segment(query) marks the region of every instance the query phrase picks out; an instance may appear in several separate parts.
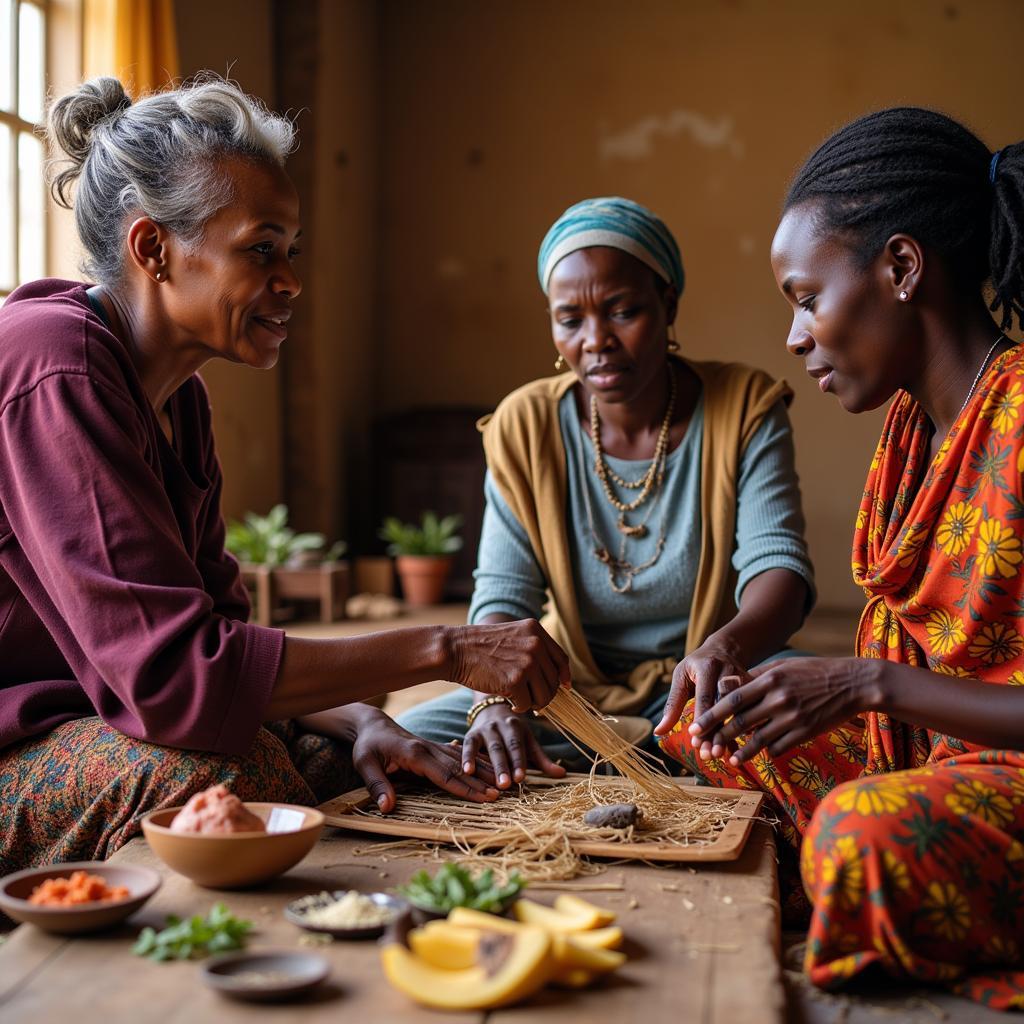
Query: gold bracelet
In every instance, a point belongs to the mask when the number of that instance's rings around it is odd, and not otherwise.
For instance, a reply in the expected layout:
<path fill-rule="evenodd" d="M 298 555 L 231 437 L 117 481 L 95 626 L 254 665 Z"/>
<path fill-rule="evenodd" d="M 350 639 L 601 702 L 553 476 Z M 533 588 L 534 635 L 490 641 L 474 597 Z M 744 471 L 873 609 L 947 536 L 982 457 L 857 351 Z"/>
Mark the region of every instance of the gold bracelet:
<path fill-rule="evenodd" d="M 471 726 L 476 718 L 483 710 L 496 704 L 503 703 L 511 707 L 513 703 L 506 697 L 497 695 L 493 695 L 485 698 L 473 705 L 468 711 L 466 717 L 467 727 Z"/>

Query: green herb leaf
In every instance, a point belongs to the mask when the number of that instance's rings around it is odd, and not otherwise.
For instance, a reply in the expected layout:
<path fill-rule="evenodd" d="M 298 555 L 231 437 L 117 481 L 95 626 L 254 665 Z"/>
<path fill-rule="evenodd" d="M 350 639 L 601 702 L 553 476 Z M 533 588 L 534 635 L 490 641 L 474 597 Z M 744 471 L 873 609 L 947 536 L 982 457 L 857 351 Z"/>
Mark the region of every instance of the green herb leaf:
<path fill-rule="evenodd" d="M 158 932 L 149 926 L 142 930 L 132 948 L 133 954 L 147 957 L 156 962 L 164 962 L 171 959 L 185 960 L 206 955 L 211 952 L 221 952 L 242 948 L 246 934 L 252 929 L 252 922 L 234 917 L 224 903 L 218 901 L 211 909 L 208 916 L 196 915 L 185 921 L 173 915 L 168 915 L 165 928 Z"/>
<path fill-rule="evenodd" d="M 515 897 L 525 885 L 519 874 L 514 872 L 509 877 L 505 885 L 499 886 L 494 879 L 493 870 L 487 869 L 475 878 L 462 866 L 446 862 L 438 870 L 433 879 L 424 869 L 415 873 L 407 885 L 398 887 L 398 891 L 417 906 L 440 912 L 446 912 L 459 905 L 491 912 L 500 910 L 503 904 Z"/>

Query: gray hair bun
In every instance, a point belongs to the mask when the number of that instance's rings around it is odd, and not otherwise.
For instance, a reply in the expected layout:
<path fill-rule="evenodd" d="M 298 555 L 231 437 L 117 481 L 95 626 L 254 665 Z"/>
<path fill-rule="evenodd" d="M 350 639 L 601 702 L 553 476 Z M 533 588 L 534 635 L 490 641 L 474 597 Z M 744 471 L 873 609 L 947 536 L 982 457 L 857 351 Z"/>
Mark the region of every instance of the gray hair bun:
<path fill-rule="evenodd" d="M 67 161 L 58 160 L 50 187 L 57 204 L 74 209 L 77 231 L 88 256 L 83 269 L 94 281 L 114 284 L 122 274 L 125 249 L 122 231 L 127 217 L 147 216 L 167 227 L 187 245 L 197 244 L 207 220 L 232 199 L 232 185 L 222 160 L 233 157 L 283 166 L 296 141 L 293 122 L 270 111 L 231 82 L 208 73 L 178 88 L 142 97 L 133 103 L 118 80 L 107 76 L 88 81 L 52 104 L 47 125 L 51 142 L 66 154 Z M 77 183 L 73 202 L 70 188 Z"/>
<path fill-rule="evenodd" d="M 85 82 L 74 91 L 60 98 L 51 107 L 48 118 L 48 130 L 50 137 L 68 157 L 72 164 L 53 177 L 52 190 L 56 201 L 66 208 L 71 208 L 70 187 L 79 175 L 91 149 L 95 130 L 97 126 L 128 108 L 132 104 L 120 81 L 111 77 L 102 77 Z"/>

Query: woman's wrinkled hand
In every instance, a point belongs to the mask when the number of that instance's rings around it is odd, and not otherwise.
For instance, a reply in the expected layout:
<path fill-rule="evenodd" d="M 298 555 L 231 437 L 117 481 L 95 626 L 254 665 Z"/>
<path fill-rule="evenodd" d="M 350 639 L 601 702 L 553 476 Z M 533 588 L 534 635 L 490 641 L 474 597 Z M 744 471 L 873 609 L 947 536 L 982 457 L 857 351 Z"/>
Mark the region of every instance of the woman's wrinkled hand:
<path fill-rule="evenodd" d="M 730 744 L 742 735 L 747 741 L 731 755 L 730 761 L 735 767 L 748 761 L 763 749 L 774 758 L 844 722 L 879 703 L 880 677 L 887 663 L 874 659 L 846 658 L 787 658 L 751 669 L 747 683 L 733 678 L 722 682 L 728 692 L 711 708 L 696 718 L 689 730 L 695 740 L 713 736 L 724 744 Z"/>
<path fill-rule="evenodd" d="M 506 789 L 514 782 L 519 783 L 525 779 L 527 767 L 532 764 L 550 777 L 560 778 L 565 776 L 566 770 L 549 758 L 530 729 L 525 717 L 504 704 L 495 704 L 480 711 L 466 733 L 462 746 L 464 772 L 473 773 L 479 755 L 486 754 L 494 773 L 499 789 Z"/>
<path fill-rule="evenodd" d="M 382 713 L 368 722 L 361 723 L 354 741 L 352 752 L 354 767 L 363 779 L 368 791 L 385 814 L 395 807 L 395 790 L 388 776 L 397 772 L 407 772 L 427 779 L 443 790 L 461 798 L 477 802 L 490 802 L 498 797 L 493 773 L 487 763 L 474 763 L 474 775 L 463 772 L 463 757 L 458 746 L 447 746 L 425 740 L 405 730 L 386 715 Z"/>
<path fill-rule="evenodd" d="M 503 696 L 512 701 L 513 711 L 522 712 L 542 708 L 548 704 L 560 686 L 570 684 L 569 658 L 534 618 L 517 621 L 456 627 L 451 630 L 451 650 L 452 680 L 484 693 Z"/>
<path fill-rule="evenodd" d="M 711 709 L 721 695 L 721 682 L 727 678 L 747 679 L 747 674 L 736 653 L 728 650 L 723 645 L 707 642 L 678 663 L 674 671 L 670 692 L 662 719 L 653 732 L 659 736 L 668 733 L 679 719 L 690 696 L 694 696 L 694 721 Z M 724 750 L 724 740 L 718 735 L 694 737 L 693 745 L 699 748 L 699 756 L 704 760 L 721 754 L 712 754 L 713 749 Z"/>

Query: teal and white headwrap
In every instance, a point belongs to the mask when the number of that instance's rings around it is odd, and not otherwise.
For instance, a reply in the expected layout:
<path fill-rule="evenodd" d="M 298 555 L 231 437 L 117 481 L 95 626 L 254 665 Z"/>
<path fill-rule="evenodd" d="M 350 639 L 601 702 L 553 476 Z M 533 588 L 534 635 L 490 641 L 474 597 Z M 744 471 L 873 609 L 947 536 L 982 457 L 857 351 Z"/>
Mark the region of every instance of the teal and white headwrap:
<path fill-rule="evenodd" d="M 568 208 L 551 227 L 541 245 L 538 257 L 538 275 L 542 289 L 547 294 L 551 275 L 557 263 L 572 252 L 594 246 L 607 246 L 627 252 L 654 270 L 662 279 L 672 284 L 681 296 L 684 285 L 684 273 L 680 253 L 673 235 L 658 217 L 640 204 L 620 197 L 602 197 L 585 200 Z"/>

